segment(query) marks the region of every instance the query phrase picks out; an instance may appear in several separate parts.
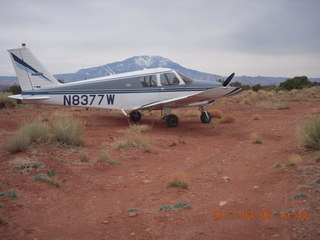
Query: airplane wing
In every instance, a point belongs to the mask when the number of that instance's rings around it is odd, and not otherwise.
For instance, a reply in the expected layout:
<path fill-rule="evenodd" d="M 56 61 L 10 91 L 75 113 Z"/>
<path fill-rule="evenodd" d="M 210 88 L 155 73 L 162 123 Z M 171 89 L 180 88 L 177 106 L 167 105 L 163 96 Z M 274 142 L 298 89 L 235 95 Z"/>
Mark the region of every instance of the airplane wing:
<path fill-rule="evenodd" d="M 199 93 L 196 93 L 189 95 L 181 97 L 159 101 L 145 105 L 141 106 L 135 110 L 142 109 L 146 109 L 153 110 L 167 108 L 173 108 L 186 107 L 211 104 L 210 103 L 214 100 L 218 98 L 230 96 L 240 93 L 242 90 L 241 88 L 231 87 L 221 87 L 217 88 L 213 88 Z"/>

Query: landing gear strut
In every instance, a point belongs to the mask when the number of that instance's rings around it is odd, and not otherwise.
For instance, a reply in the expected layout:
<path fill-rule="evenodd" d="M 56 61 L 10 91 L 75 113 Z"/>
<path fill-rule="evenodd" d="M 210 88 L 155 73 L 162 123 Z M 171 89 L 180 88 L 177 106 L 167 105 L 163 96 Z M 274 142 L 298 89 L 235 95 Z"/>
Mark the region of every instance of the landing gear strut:
<path fill-rule="evenodd" d="M 203 107 L 201 106 L 199 109 L 200 113 L 201 111 L 200 119 L 202 123 L 209 123 L 211 122 L 211 118 L 212 118 L 209 112 L 205 111 Z"/>
<path fill-rule="evenodd" d="M 131 120 L 131 121 L 136 122 L 140 121 L 141 117 L 141 113 L 138 111 L 132 111 L 129 115 L 129 116 Z"/>

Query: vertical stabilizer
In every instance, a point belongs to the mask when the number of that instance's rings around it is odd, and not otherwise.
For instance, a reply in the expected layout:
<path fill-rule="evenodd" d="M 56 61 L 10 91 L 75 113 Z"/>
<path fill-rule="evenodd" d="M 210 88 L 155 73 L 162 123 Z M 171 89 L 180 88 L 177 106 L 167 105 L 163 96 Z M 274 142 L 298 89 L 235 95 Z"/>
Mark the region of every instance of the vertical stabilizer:
<path fill-rule="evenodd" d="M 23 91 L 33 90 L 45 88 L 55 86 L 60 84 L 45 68 L 39 61 L 24 44 L 22 48 L 8 50 L 11 59 L 18 79 L 20 85 Z"/>

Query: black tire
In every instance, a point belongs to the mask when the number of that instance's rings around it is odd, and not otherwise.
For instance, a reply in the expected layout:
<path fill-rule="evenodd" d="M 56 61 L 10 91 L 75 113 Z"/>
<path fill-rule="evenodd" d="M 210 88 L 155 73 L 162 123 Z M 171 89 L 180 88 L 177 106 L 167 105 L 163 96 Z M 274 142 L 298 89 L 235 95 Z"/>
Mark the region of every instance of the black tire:
<path fill-rule="evenodd" d="M 173 114 L 171 114 L 166 117 L 166 122 L 168 127 L 177 127 L 179 123 L 179 120 L 177 116 Z"/>
<path fill-rule="evenodd" d="M 137 122 L 141 120 L 141 113 L 138 111 L 132 111 L 130 114 L 130 118 L 133 122 Z"/>
<path fill-rule="evenodd" d="M 209 123 L 211 122 L 211 118 L 212 118 L 209 112 L 204 111 L 204 112 L 201 113 L 200 118 L 201 122 L 204 123 Z"/>

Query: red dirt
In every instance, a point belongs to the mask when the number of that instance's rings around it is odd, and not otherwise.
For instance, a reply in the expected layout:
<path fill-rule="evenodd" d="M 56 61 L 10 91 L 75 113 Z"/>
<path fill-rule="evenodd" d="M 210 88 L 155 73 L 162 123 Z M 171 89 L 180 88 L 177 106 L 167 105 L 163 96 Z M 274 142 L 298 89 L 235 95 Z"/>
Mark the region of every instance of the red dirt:
<path fill-rule="evenodd" d="M 176 239 L 320 239 L 319 193 L 313 193 L 316 186 L 301 190 L 299 187 L 319 177 L 319 163 L 315 163 L 315 153 L 301 155 L 296 139 L 296 128 L 301 118 L 307 114 L 320 110 L 320 102 L 311 103 L 291 103 L 288 110 L 264 110 L 233 105 L 216 105 L 224 114 L 232 114 L 237 120 L 232 124 L 221 124 L 214 118 L 214 124 L 201 124 L 197 117 L 180 118 L 180 125 L 176 128 L 167 128 L 163 122 L 154 116 L 144 117 L 141 123 L 153 124 L 153 130 L 144 134 L 151 138 L 153 143 L 152 153 L 144 153 L 139 149 L 126 149 L 120 152 L 115 146 L 117 141 L 123 139 L 124 134 L 121 130 L 128 128 L 128 121 L 122 116 L 108 116 L 108 111 L 100 110 L 70 109 L 73 115 L 86 122 L 85 147 L 60 148 L 53 145 L 43 145 L 32 148 L 23 153 L 8 155 L 1 148 L 0 169 L 0 191 L 15 189 L 20 196 L 17 200 L 0 197 L 0 202 L 5 206 L 0 213 L 10 224 L 0 227 L 0 239 Z M 55 111 L 64 111 L 65 108 L 48 106 L 44 107 L 25 106 L 12 110 L 0 110 L 0 118 L 1 146 L 4 146 L 11 134 L 22 122 L 40 117 L 47 118 Z M 45 167 L 39 171 L 19 174 L 10 171 L 10 161 L 18 156 L 35 158 L 45 163 Z M 55 169 L 59 180 L 64 182 L 58 187 L 33 180 L 34 174 L 45 172 L 50 169 Z M 189 179 L 189 189 L 166 188 L 171 175 L 180 172 L 185 173 Z M 275 164 L 288 162 L 292 154 L 300 154 L 304 160 L 295 167 L 274 168 Z M 264 219 L 264 213 L 269 210 L 272 214 L 277 209 L 295 209 L 296 213 L 291 215 L 288 219 L 281 219 L 280 215 L 268 215 L 271 219 Z M 192 205 L 191 209 L 158 211 L 161 206 L 173 204 L 179 201 L 184 201 Z M 123 162 L 123 166 L 95 162 L 100 151 L 107 151 L 112 160 Z M 252 144 L 250 134 L 254 132 L 261 133 L 263 144 Z M 303 199 L 293 199 L 292 196 L 305 191 L 310 197 Z M 224 212 L 229 211 L 227 217 L 215 219 L 218 215 L 212 212 L 220 210 Z M 80 156 L 83 152 L 90 157 L 90 163 L 80 162 Z M 307 210 L 307 219 L 296 216 L 297 210 Z M 245 213 L 254 210 L 254 218 L 244 219 Z M 132 213 L 126 212 L 127 208 L 139 208 L 138 212 Z M 252 120 L 252 114 L 260 114 L 261 120 Z M 227 201 L 226 206 L 219 206 L 220 201 Z M 227 176 L 232 180 L 224 181 L 223 176 Z"/>

